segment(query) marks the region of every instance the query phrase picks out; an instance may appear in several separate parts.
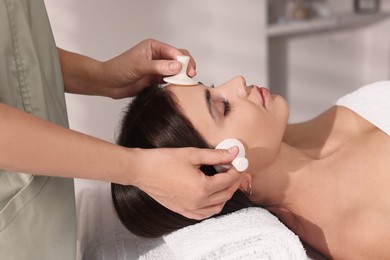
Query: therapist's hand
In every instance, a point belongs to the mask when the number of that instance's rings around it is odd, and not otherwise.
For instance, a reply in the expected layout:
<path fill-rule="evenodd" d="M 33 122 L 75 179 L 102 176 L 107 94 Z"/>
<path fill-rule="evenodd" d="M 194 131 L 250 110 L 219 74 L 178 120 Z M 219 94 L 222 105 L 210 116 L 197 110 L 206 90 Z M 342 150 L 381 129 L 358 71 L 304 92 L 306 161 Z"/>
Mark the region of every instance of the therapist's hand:
<path fill-rule="evenodd" d="M 222 150 L 191 148 L 174 148 L 142 149 L 139 163 L 134 168 L 136 176 L 136 181 L 135 185 L 144 191 L 161 204 L 170 209 L 188 218 L 200 220 L 211 216 L 220 212 L 226 201 L 230 199 L 241 183 L 241 179 L 244 175 L 233 168 L 224 173 L 220 173 L 213 176 L 207 176 L 198 169 L 202 165 L 213 165 L 231 162 L 235 158 L 238 153 L 237 146 L 229 150 Z"/>
<path fill-rule="evenodd" d="M 103 73 L 104 77 L 102 82 L 104 85 L 101 95 L 110 97 L 115 99 L 134 96 L 144 88 L 153 84 L 162 83 L 163 76 L 173 75 L 179 73 L 181 68 L 181 63 L 175 60 L 178 55 L 186 55 L 191 57 L 187 71 L 188 75 L 192 77 L 196 75 L 196 65 L 194 60 L 188 51 L 183 49 L 179 49 L 164 43 L 152 39 L 148 39 L 141 42 L 132 48 L 116 57 L 103 63 Z"/>

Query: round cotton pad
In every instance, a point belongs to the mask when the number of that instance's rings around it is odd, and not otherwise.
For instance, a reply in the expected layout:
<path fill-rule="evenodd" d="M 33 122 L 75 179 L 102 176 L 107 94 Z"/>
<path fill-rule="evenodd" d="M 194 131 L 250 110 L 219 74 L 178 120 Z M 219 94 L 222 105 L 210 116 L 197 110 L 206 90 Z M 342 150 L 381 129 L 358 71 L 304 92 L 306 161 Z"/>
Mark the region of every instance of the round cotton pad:
<path fill-rule="evenodd" d="M 231 164 L 227 164 L 215 165 L 214 168 L 219 172 L 224 172 L 230 169 L 232 164 L 238 171 L 242 172 L 246 170 L 248 168 L 249 164 L 248 160 L 245 157 L 245 150 L 244 146 L 238 139 L 232 138 L 227 138 L 229 139 L 225 139 L 216 146 L 215 149 L 228 149 L 234 146 L 237 146 L 239 150 L 237 157 L 233 160 Z"/>
<path fill-rule="evenodd" d="M 179 85 L 197 85 L 198 83 L 198 81 L 196 81 L 189 77 L 186 72 L 190 58 L 189 56 L 177 56 L 177 59 L 182 65 L 181 71 L 177 74 L 173 76 L 168 77 L 164 77 L 163 80 L 168 83 Z"/>

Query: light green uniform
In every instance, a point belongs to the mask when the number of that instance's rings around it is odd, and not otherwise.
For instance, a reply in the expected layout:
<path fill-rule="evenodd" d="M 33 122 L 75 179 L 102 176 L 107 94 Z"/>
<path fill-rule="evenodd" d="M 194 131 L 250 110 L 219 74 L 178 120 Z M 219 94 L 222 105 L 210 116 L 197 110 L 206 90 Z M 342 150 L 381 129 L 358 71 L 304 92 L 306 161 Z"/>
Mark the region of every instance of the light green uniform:
<path fill-rule="evenodd" d="M 56 48 L 43 0 L 0 0 L 0 102 L 27 112 L 60 125 L 67 127 L 68 123 L 65 103 L 63 82 Z M 46 177 L 20 173 L 13 173 L 0 169 L 0 260 L 16 260 L 21 259 L 36 260 L 57 260 L 62 259 L 71 260 L 76 258 L 76 220 L 74 190 L 73 179 Z M 29 129 L 26 124 L 25 132 Z"/>

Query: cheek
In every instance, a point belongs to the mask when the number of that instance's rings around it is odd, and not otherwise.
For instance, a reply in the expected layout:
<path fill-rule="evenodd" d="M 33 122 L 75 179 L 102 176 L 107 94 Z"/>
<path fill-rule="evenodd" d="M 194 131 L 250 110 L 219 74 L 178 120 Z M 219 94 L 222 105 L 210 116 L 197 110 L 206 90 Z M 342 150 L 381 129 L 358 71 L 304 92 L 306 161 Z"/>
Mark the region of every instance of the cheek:
<path fill-rule="evenodd" d="M 225 137 L 232 137 L 242 139 L 240 140 L 249 144 L 254 142 L 259 136 L 265 130 L 263 126 L 266 124 L 266 120 L 257 113 L 240 113 L 237 110 L 237 113 L 232 114 L 226 121 L 224 126 L 221 131 L 224 132 Z"/>
<path fill-rule="evenodd" d="M 262 111 L 255 110 L 250 113 L 240 114 L 238 112 L 235 116 L 235 120 L 232 120 L 232 124 L 227 128 L 229 129 L 227 132 L 235 137 L 240 139 L 246 143 L 247 147 L 266 147 L 270 148 L 279 146 L 283 135 L 284 129 L 283 125 L 281 121 L 273 115 Z"/>

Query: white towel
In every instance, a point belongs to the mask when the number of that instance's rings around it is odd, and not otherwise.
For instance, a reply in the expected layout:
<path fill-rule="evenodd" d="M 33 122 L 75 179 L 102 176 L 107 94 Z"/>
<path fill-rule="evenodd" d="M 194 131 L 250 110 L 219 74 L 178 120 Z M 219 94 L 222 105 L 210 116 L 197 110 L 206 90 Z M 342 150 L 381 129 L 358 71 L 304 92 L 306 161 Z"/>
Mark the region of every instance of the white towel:
<path fill-rule="evenodd" d="M 143 260 L 171 260 L 194 259 L 229 259 L 240 258 L 240 260 L 253 259 L 296 259 L 305 258 L 303 249 L 297 237 L 275 217 L 265 210 L 260 208 L 248 208 L 217 218 L 210 219 L 203 222 L 177 231 L 163 238 L 153 239 L 140 238 L 129 232 L 120 222 L 113 210 L 109 183 L 85 180 L 77 180 L 78 208 L 80 229 L 79 229 L 82 245 L 79 249 L 81 253 L 77 259 L 84 260 L 92 259 L 97 260 L 111 259 L 124 260 L 136 259 Z"/>
<path fill-rule="evenodd" d="M 252 207 L 244 209 L 219 217 L 209 219 L 197 224 L 183 228 L 163 237 L 166 245 L 159 244 L 147 252 L 144 244 L 141 252 L 143 259 L 178 259 L 182 260 L 197 259 L 241 259 L 307 259 L 304 248 L 298 237 L 274 216 L 265 209 Z M 163 258 L 170 254 L 170 258 Z M 161 253 L 160 257 L 157 256 Z"/>
<path fill-rule="evenodd" d="M 176 258 L 173 252 L 168 246 L 162 238 L 151 239 L 143 238 L 139 237 L 136 241 L 139 256 L 138 260 L 175 260 Z"/>
<path fill-rule="evenodd" d="M 347 107 L 358 114 L 390 136 L 390 81 L 379 81 L 367 85 L 362 87 L 355 91 L 337 100 L 336 105 L 341 106 Z"/>

